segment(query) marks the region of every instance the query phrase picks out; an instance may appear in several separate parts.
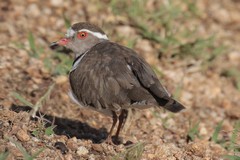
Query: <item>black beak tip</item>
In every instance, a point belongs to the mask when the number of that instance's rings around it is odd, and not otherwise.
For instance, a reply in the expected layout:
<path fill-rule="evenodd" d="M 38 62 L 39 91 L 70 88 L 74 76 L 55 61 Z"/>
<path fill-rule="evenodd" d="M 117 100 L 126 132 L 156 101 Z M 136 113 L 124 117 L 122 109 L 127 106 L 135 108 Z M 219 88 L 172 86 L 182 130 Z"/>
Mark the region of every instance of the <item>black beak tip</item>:
<path fill-rule="evenodd" d="M 59 47 L 59 46 L 58 42 L 52 42 L 49 47 L 53 50 Z"/>

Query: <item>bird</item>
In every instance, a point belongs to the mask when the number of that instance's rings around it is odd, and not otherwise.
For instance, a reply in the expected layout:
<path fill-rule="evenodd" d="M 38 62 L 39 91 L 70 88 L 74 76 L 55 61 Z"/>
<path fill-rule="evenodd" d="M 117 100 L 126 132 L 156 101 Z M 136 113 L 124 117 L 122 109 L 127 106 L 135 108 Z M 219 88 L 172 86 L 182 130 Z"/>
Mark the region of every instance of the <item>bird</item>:
<path fill-rule="evenodd" d="M 114 129 L 118 121 L 116 133 L 114 137 L 118 140 L 121 131 L 126 121 L 130 109 L 143 109 L 151 107 L 161 107 L 167 110 L 176 113 L 186 108 L 181 103 L 171 97 L 169 93 L 159 80 L 150 65 L 135 51 L 129 48 L 109 40 L 108 37 L 102 29 L 95 25 L 88 22 L 80 22 L 74 24 L 68 28 L 67 32 L 63 38 L 50 44 L 50 48 L 54 49 L 61 46 L 71 50 L 75 54 L 72 68 L 69 73 L 70 91 L 70 96 L 73 101 L 80 106 L 94 110 L 112 118 L 112 125 L 106 139 L 106 142 L 114 144 L 112 137 Z"/>

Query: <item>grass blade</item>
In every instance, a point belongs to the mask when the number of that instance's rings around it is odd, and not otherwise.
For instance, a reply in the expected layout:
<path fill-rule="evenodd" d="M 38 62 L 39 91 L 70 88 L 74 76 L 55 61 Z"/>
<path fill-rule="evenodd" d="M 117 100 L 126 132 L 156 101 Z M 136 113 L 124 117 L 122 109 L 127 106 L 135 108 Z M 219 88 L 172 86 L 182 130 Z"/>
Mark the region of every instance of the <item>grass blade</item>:
<path fill-rule="evenodd" d="M 0 160 L 6 160 L 9 154 L 9 152 L 7 150 L 6 152 L 0 153 Z"/>
<path fill-rule="evenodd" d="M 36 153 L 34 153 L 32 157 L 33 157 L 33 159 L 37 157 L 40 153 L 44 151 L 44 148 L 39 149 Z"/>
<path fill-rule="evenodd" d="M 112 160 L 120 160 L 118 159 L 132 160 L 141 159 L 142 154 L 144 150 L 144 144 L 142 143 L 139 143 L 135 144 L 132 146 L 126 149 L 126 151 L 120 153 L 113 157 Z"/>
<path fill-rule="evenodd" d="M 189 129 L 187 137 L 187 141 L 190 141 L 188 140 L 193 141 L 197 135 L 198 138 L 199 134 L 199 124 L 201 123 L 198 123 L 200 122 L 196 123 Z"/>
<path fill-rule="evenodd" d="M 12 92 L 11 95 L 15 98 L 19 100 L 19 101 L 25 105 L 30 107 L 32 108 L 35 106 L 30 102 L 28 101 L 23 97 L 19 94 L 15 92 Z"/>
<path fill-rule="evenodd" d="M 33 35 L 31 31 L 28 36 L 28 40 L 30 48 L 32 52 L 32 56 L 37 56 L 37 53 L 36 55 L 37 51 L 35 43 L 35 40 Z"/>
<path fill-rule="evenodd" d="M 30 156 L 32 155 L 29 155 L 25 148 L 19 143 L 13 139 L 12 138 L 8 138 L 10 142 L 14 143 L 12 144 L 16 144 L 15 145 L 20 151 L 23 155 L 24 159 L 25 160 L 30 160 L 34 159 Z"/>
<path fill-rule="evenodd" d="M 46 101 L 48 99 L 51 93 L 52 89 L 53 89 L 55 84 L 52 84 L 48 89 L 46 93 L 41 97 L 40 98 L 34 106 L 32 111 L 31 112 L 31 116 L 34 117 L 36 116 L 36 112 L 40 109 L 38 108 L 41 108 L 45 100 Z"/>
<path fill-rule="evenodd" d="M 230 139 L 230 144 L 228 149 L 231 150 L 235 151 L 237 142 L 237 138 L 238 134 L 240 131 L 240 121 L 237 121 L 235 125 L 234 124 L 234 129 L 232 133 L 232 135 Z"/>
<path fill-rule="evenodd" d="M 223 157 L 229 160 L 240 160 L 240 157 L 236 155 L 226 155 Z"/>
<path fill-rule="evenodd" d="M 66 29 L 67 28 L 71 27 L 71 22 L 70 21 L 64 13 L 63 16 Z"/>
<path fill-rule="evenodd" d="M 221 122 L 220 121 L 216 127 L 211 139 L 213 142 L 217 143 L 218 139 L 218 136 L 219 134 L 223 124 L 223 119 Z"/>

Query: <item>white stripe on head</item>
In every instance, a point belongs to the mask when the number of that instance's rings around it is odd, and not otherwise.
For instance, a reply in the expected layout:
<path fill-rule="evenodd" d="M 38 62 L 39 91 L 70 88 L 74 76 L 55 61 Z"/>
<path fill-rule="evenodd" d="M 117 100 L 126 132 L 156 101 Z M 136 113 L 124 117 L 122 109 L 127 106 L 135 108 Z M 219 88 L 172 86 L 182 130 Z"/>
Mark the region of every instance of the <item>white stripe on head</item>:
<path fill-rule="evenodd" d="M 84 31 L 89 33 L 100 39 L 103 39 L 108 40 L 108 37 L 106 35 L 99 32 L 94 32 L 87 29 L 82 29 L 77 32 L 79 32 Z"/>
<path fill-rule="evenodd" d="M 68 32 L 64 35 L 68 38 L 73 37 L 75 33 L 75 31 L 70 27 L 67 31 Z"/>

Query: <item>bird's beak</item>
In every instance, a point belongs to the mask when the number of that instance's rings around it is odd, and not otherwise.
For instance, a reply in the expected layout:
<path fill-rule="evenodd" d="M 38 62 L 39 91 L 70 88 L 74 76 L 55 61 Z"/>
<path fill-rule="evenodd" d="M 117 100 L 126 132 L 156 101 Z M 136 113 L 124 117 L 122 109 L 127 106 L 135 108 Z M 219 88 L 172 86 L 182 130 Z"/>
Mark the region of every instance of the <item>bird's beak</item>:
<path fill-rule="evenodd" d="M 58 41 L 54 42 L 53 41 L 50 45 L 50 48 L 53 49 L 55 49 L 60 46 L 65 46 L 70 42 L 70 38 L 63 38 Z"/>

